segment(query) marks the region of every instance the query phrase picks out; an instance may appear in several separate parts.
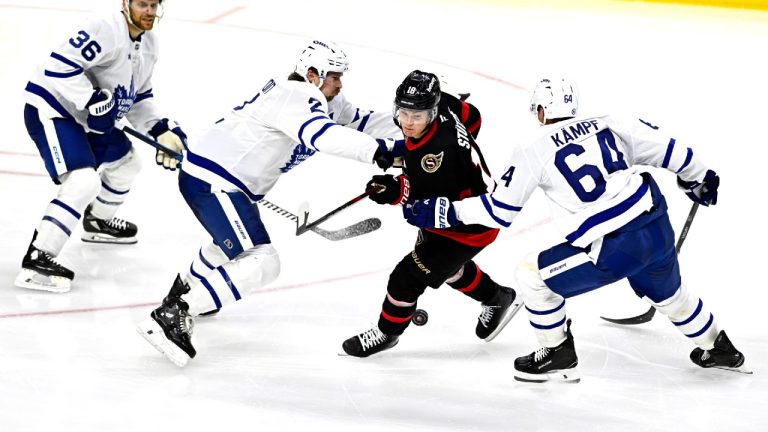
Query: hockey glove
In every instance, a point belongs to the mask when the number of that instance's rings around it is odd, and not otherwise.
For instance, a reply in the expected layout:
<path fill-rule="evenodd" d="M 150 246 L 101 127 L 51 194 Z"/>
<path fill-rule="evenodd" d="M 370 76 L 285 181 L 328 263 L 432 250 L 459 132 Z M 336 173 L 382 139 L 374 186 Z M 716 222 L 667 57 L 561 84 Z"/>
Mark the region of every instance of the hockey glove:
<path fill-rule="evenodd" d="M 388 149 L 387 142 L 393 143 L 395 141 L 391 139 L 376 139 L 377 145 L 378 143 L 378 148 L 375 153 L 373 159 L 377 166 L 385 171 L 393 165 L 395 155 L 394 155 L 393 151 Z"/>
<path fill-rule="evenodd" d="M 110 91 L 105 89 L 103 90 L 97 88 L 86 105 L 88 110 L 87 125 L 91 130 L 105 134 L 110 132 L 114 127 L 117 115 L 117 106 L 113 97 Z"/>
<path fill-rule="evenodd" d="M 677 179 L 678 186 L 685 191 L 686 195 L 693 201 L 704 206 L 715 205 L 717 202 L 718 189 L 720 181 L 719 176 L 712 170 L 708 170 L 702 182 L 693 182 L 682 180 L 679 176 Z"/>
<path fill-rule="evenodd" d="M 410 190 L 410 183 L 408 177 L 403 174 L 396 177 L 389 175 L 376 175 L 366 184 L 366 190 L 370 191 L 369 198 L 379 204 L 389 204 L 393 205 L 404 204 L 408 201 Z"/>
<path fill-rule="evenodd" d="M 176 123 L 164 118 L 155 124 L 149 132 L 159 143 L 169 149 L 181 154 L 186 145 L 187 136 Z M 158 149 L 156 155 L 156 163 L 171 171 L 175 170 L 180 161 L 173 156 L 168 154 L 163 151 Z"/>
<path fill-rule="evenodd" d="M 454 208 L 449 200 L 444 197 L 437 197 L 412 201 L 403 206 L 403 214 L 408 223 L 420 228 L 447 228 L 463 224 L 457 218 Z"/>

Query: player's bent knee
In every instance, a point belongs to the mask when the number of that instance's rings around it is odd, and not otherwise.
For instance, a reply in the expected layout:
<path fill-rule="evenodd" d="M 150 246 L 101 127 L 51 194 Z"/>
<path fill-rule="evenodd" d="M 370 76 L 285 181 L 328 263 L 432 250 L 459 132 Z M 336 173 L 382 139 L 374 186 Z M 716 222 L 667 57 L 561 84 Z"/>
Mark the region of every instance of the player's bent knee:
<path fill-rule="evenodd" d="M 119 184 L 126 183 L 130 184 L 142 169 L 142 163 L 136 152 L 132 146 L 128 153 L 118 160 L 104 165 L 104 173 L 114 182 Z"/>
<path fill-rule="evenodd" d="M 97 172 L 92 168 L 82 168 L 66 173 L 61 179 L 61 186 L 57 197 L 63 202 L 74 207 L 79 210 L 83 209 L 96 198 L 101 188 L 101 180 Z"/>
<path fill-rule="evenodd" d="M 262 244 L 249 249 L 236 258 L 240 275 L 240 279 L 245 282 L 250 292 L 272 282 L 279 276 L 281 267 L 279 256 L 276 249 L 270 244 Z"/>
<path fill-rule="evenodd" d="M 683 283 L 670 298 L 658 303 L 653 303 L 654 307 L 669 318 L 674 321 L 685 319 L 693 314 L 693 312 L 697 309 L 699 302 L 699 298 L 691 294 L 687 289 Z"/>

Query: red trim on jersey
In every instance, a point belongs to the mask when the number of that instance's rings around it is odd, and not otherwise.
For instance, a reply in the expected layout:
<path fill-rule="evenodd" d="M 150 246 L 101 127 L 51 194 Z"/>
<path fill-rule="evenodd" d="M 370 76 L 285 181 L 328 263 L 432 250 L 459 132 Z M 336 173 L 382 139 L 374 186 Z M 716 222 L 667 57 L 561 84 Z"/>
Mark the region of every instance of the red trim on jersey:
<path fill-rule="evenodd" d="M 478 285 L 481 279 L 482 275 L 482 273 L 476 263 L 475 265 L 474 263 L 476 271 L 476 275 L 470 284 L 466 287 L 457 290 L 463 293 L 467 293 L 473 291 Z"/>
<path fill-rule="evenodd" d="M 459 200 L 463 200 L 463 199 L 471 196 L 472 194 L 472 192 L 471 187 L 460 192 L 458 201 Z"/>
<path fill-rule="evenodd" d="M 490 229 L 481 233 L 467 233 L 445 230 L 447 229 L 440 229 L 431 228 L 426 230 L 426 231 L 439 235 L 453 239 L 453 240 L 466 245 L 474 247 L 483 247 L 488 245 L 494 241 L 500 232 L 500 229 Z"/>
<path fill-rule="evenodd" d="M 469 105 L 464 101 L 460 101 L 461 103 L 461 122 L 464 123 L 468 120 L 470 111 Z"/>
<path fill-rule="evenodd" d="M 405 143 L 407 150 L 413 150 L 417 149 L 430 140 L 434 135 L 437 129 L 437 121 L 433 121 L 426 135 L 418 139 L 418 142 L 412 142 L 411 138 L 407 138 Z"/>
<path fill-rule="evenodd" d="M 392 316 L 388 314 L 383 310 L 381 312 L 381 316 L 386 320 L 396 324 L 401 324 L 410 320 L 411 320 L 412 316 L 413 315 L 409 315 L 409 316 L 404 318 L 396 317 Z"/>
<path fill-rule="evenodd" d="M 482 122 L 482 119 L 478 119 L 478 121 L 471 125 L 467 127 L 467 129 L 474 137 L 475 135 L 475 134 L 480 127 Z"/>

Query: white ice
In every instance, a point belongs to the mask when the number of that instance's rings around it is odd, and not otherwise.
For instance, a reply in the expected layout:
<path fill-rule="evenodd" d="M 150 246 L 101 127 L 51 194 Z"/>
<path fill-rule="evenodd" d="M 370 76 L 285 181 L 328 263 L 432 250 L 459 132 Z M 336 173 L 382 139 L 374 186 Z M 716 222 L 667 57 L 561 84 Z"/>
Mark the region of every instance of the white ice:
<path fill-rule="evenodd" d="M 513 359 L 538 347 L 525 315 L 520 313 L 492 344 L 477 340 L 473 331 L 480 306 L 450 289 L 428 290 L 418 304 L 431 314 L 426 327 L 410 327 L 396 348 L 365 360 L 338 356 L 341 342 L 376 321 L 390 270 L 412 246 L 416 232 L 401 219 L 398 210 L 363 201 L 326 223 L 330 229 L 375 216 L 384 222 L 379 231 L 354 239 L 333 243 L 311 233 L 296 237 L 291 222 L 265 209 L 262 216 L 282 257 L 283 272 L 277 281 L 212 318 L 196 321 L 197 357 L 183 370 L 170 363 L 133 331 L 165 295 L 176 273 L 184 270 L 207 237 L 179 195 L 174 174 L 155 167 L 152 148 L 136 143 L 146 165 L 119 215 L 140 225 L 140 242 L 133 246 L 91 245 L 79 241 L 80 227 L 60 257 L 77 274 L 70 294 L 38 293 L 12 286 L 31 235 L 55 190 L 22 123 L 22 90 L 32 70 L 88 12 L 118 8 L 120 1 L 9 0 L 0 5 L 0 111 L 3 119 L 0 154 L 0 431 L 308 430 L 647 431 L 768 431 L 768 346 L 766 342 L 766 231 L 760 203 L 765 192 L 767 75 L 768 13 L 600 0 L 585 2 L 485 2 L 423 1 L 353 2 L 208 0 L 167 1 L 167 15 L 157 27 L 163 48 L 153 84 L 158 103 L 193 135 L 256 92 L 270 75 L 286 76 L 304 42 L 316 36 L 336 40 L 353 60 L 343 90 L 353 103 L 388 111 L 396 84 L 414 67 L 443 73 L 455 87 L 468 90 L 485 117 L 479 141 L 496 175 L 510 154 L 537 125 L 528 113 L 528 91 L 543 74 L 565 74 L 580 83 L 583 112 L 628 112 L 678 131 L 723 178 L 718 206 L 699 210 L 680 256 L 684 280 L 711 307 L 719 324 L 745 354 L 754 376 L 697 368 L 687 357 L 693 346 L 661 315 L 646 325 L 622 328 L 603 322 L 598 316 L 630 316 L 648 308 L 623 282 L 568 301 L 583 380 L 578 384 L 525 385 L 512 379 Z M 283 177 L 268 199 L 290 210 L 307 200 L 316 218 L 359 193 L 375 168 L 319 155 Z M 558 242 L 543 197 L 536 195 L 514 225 L 476 259 L 499 282 L 513 285 L 512 268 L 523 254 Z M 658 172 L 676 230 L 681 227 L 691 203 L 676 189 L 672 173 Z"/>

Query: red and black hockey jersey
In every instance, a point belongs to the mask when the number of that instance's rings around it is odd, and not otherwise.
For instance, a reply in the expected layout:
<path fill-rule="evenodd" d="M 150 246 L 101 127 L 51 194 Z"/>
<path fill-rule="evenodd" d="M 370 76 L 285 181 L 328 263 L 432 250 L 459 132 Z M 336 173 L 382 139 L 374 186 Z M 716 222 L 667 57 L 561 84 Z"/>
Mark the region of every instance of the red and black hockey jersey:
<path fill-rule="evenodd" d="M 437 116 L 430 126 L 426 134 L 419 139 L 406 139 L 403 171 L 409 177 L 411 187 L 410 199 L 418 199 L 441 196 L 453 201 L 484 194 L 493 189 L 494 183 L 480 150 L 475 140 L 481 126 L 481 115 L 477 108 L 446 93 L 442 93 Z M 433 233 L 449 237 L 459 242 L 474 246 L 484 246 L 491 243 L 498 234 L 498 230 L 480 225 L 464 225 L 445 229 L 428 229 Z"/>

